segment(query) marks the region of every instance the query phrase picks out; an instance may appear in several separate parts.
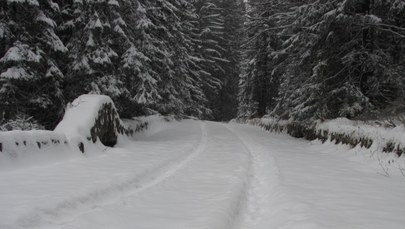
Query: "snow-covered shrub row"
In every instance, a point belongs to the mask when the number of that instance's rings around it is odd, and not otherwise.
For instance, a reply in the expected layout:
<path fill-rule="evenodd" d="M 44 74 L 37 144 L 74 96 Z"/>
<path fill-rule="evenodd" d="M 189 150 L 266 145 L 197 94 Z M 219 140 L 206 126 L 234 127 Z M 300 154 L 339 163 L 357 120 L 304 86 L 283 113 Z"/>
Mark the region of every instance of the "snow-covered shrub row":
<path fill-rule="evenodd" d="M 85 152 L 87 148 L 94 146 L 114 146 L 117 142 L 119 136 L 132 136 L 135 132 L 132 128 L 127 128 L 120 118 L 117 112 L 113 102 L 110 97 L 101 95 L 82 95 L 72 102 L 67 109 L 63 119 L 55 129 L 55 132 L 64 133 L 72 144 L 76 144 L 83 153 Z M 138 128 L 134 130 L 140 131 L 142 129 Z"/>
<path fill-rule="evenodd" d="M 163 116 L 159 114 L 154 114 L 156 115 L 144 116 L 134 117 L 133 119 L 129 120 L 123 120 L 126 125 L 129 128 L 135 130 L 135 132 L 142 132 L 143 135 L 148 136 L 152 135 L 161 131 L 169 127 L 175 122 L 173 121 L 178 121 L 179 119 L 178 117 L 174 116 Z"/>
<path fill-rule="evenodd" d="M 344 118 L 340 118 L 321 122 L 319 121 L 308 124 L 279 120 L 269 117 L 265 117 L 260 119 L 254 119 L 243 121 L 249 124 L 259 126 L 268 131 L 277 132 L 283 132 L 298 138 L 304 138 L 308 140 L 314 140 L 318 139 L 324 142 L 328 141 L 349 145 L 352 147 L 360 146 L 378 152 L 394 153 L 399 157 L 405 154 L 405 125 L 399 125 L 395 127 L 387 127 L 378 122 L 355 121 Z"/>
<path fill-rule="evenodd" d="M 67 158 L 76 156 L 81 154 L 78 148 L 74 147 L 71 147 L 65 134 L 51 131 L 34 130 L 30 131 L 23 131 L 18 130 L 12 131 L 0 132 L 0 168 L 3 169 L 11 167 L 18 167 L 35 164 L 42 164 L 51 161 L 56 161 L 62 158 Z"/>
<path fill-rule="evenodd" d="M 9 167 L 15 168 L 20 166 L 35 165 L 46 163 L 50 161 L 58 161 L 64 158 L 79 157 L 84 153 L 88 154 L 101 152 L 107 146 L 114 146 L 120 138 L 126 138 L 133 135 L 135 132 L 142 131 L 148 127 L 148 120 L 132 121 L 130 127 L 127 127 L 120 118 L 111 99 L 107 96 L 97 95 L 82 95 L 72 102 L 68 107 L 64 117 L 54 131 L 33 130 L 27 131 L 18 130 L 0 132 L 0 165 L 1 169 Z"/>
<path fill-rule="evenodd" d="M 24 116 L 26 115 L 22 115 L 20 116 L 16 116 L 15 119 L 9 120 L 8 120 L 0 125 L 0 131 L 23 130 L 40 130 L 45 129 L 45 127 L 41 125 L 32 118 L 34 117 Z"/>

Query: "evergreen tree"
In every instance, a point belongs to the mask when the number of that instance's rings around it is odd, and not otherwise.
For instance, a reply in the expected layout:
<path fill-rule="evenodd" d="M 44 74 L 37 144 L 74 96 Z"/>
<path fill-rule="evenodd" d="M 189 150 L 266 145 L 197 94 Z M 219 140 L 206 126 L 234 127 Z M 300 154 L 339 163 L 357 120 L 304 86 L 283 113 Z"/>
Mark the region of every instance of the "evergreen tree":
<path fill-rule="evenodd" d="M 129 45 L 129 39 L 126 33 L 125 22 L 120 14 L 120 2 L 116 0 L 78 0 L 69 5 L 74 9 L 68 10 L 73 12 L 72 19 L 65 22 L 63 28 L 67 28 L 71 30 L 72 34 L 67 41 L 67 46 L 69 50 L 69 68 L 66 73 L 68 84 L 67 91 L 69 99 L 72 99 L 78 95 L 86 93 L 105 94 L 110 96 L 115 101 L 121 97 L 127 97 L 129 93 L 123 83 L 123 80 L 120 74 L 120 67 L 121 63 L 120 58 L 125 50 Z"/>
<path fill-rule="evenodd" d="M 203 79 L 200 76 L 201 71 L 197 64 L 197 57 L 193 56 L 193 41 L 189 32 L 192 28 L 192 22 L 195 21 L 195 15 L 192 10 L 192 5 L 186 1 L 179 0 L 167 1 L 155 0 L 157 1 L 139 1 L 147 12 L 146 14 L 148 19 L 147 28 L 141 48 L 148 50 L 142 52 L 149 58 L 154 75 L 159 76 L 159 78 L 156 82 L 159 94 L 155 103 L 151 107 L 159 112 L 165 114 L 186 115 L 192 115 L 197 117 L 201 117 L 210 112 L 206 107 L 206 98 L 201 88 Z"/>
<path fill-rule="evenodd" d="M 202 76 L 204 79 L 204 91 L 208 98 L 209 107 L 212 109 L 214 118 L 219 111 L 217 105 L 219 91 L 225 71 L 222 66 L 228 61 L 223 58 L 224 50 L 222 46 L 224 33 L 224 21 L 222 13 L 222 9 L 218 7 L 215 1 L 208 0 L 199 0 L 194 3 L 195 10 L 198 18 L 196 25 L 197 26 L 195 37 L 195 54 L 199 59 L 199 66 L 201 69 Z"/>
<path fill-rule="evenodd" d="M 58 67 L 56 59 L 62 58 L 67 49 L 55 32 L 56 24 L 50 15 L 58 14 L 59 10 L 59 5 L 49 0 L 31 0 L 23 1 L 7 0 L 0 3 L 0 77 L 0 123 L 16 119 L 23 120 L 27 117 L 34 116 L 32 122 L 39 122 L 48 128 L 52 128 L 63 114 L 64 98 L 61 91 L 61 83 L 64 79 L 64 75 Z"/>
<path fill-rule="evenodd" d="M 148 16 L 147 5 L 142 5 L 147 3 L 130 1 L 123 7 L 124 11 L 123 13 L 126 23 L 126 27 L 131 28 L 130 32 L 130 44 L 121 58 L 122 66 L 122 72 L 125 84 L 130 93 L 130 103 L 132 103 L 132 108 L 135 104 L 142 113 L 152 106 L 154 106 L 161 97 L 158 86 L 157 85 L 160 80 L 159 74 L 156 71 L 156 67 L 159 63 L 153 63 L 154 57 L 158 55 L 159 51 L 159 47 L 152 33 L 156 28 L 156 26 Z M 128 113 L 135 115 L 137 111 L 134 109 L 129 109 Z"/>
<path fill-rule="evenodd" d="M 222 10 L 222 14 L 224 18 L 224 33 L 219 43 L 223 50 L 223 58 L 227 60 L 227 61 L 221 64 L 224 71 L 222 79 L 222 87 L 219 91 L 216 101 L 217 105 L 216 113 L 214 115 L 215 120 L 222 121 L 227 121 L 236 117 L 237 113 L 238 102 L 237 97 L 238 91 L 239 77 L 241 69 L 240 65 L 241 59 L 241 52 L 240 48 L 242 44 L 243 27 L 245 11 L 244 2 L 239 0 L 222 0 L 219 6 Z"/>
<path fill-rule="evenodd" d="M 235 116 L 237 104 L 236 99 L 239 70 L 240 55 L 239 50 L 241 29 L 243 22 L 243 3 L 237 0 L 206 1 L 198 0 L 194 4 L 195 9 L 198 19 L 195 25 L 197 29 L 195 33 L 195 54 L 199 59 L 198 64 L 202 71 L 201 74 L 204 79 L 203 84 L 204 91 L 207 96 L 209 108 L 212 110 L 212 118 L 215 120 L 229 120 Z"/>
<path fill-rule="evenodd" d="M 247 20 L 245 24 L 245 36 L 243 69 L 240 78 L 239 107 L 238 116 L 246 118 L 254 116 L 262 116 L 272 110 L 276 105 L 276 101 L 282 69 L 278 67 L 285 57 L 282 51 L 282 44 L 288 37 L 283 34 L 284 27 L 289 21 L 290 14 L 288 15 L 290 8 L 294 5 L 287 1 L 281 1 L 275 0 L 269 1 L 259 0 L 249 1 L 247 8 Z"/>
<path fill-rule="evenodd" d="M 389 20 L 389 9 L 395 4 L 383 1 L 379 2 L 361 1 L 347 0 L 349 1 L 317 1 L 301 7 L 297 14 L 296 25 L 298 30 L 292 38 L 295 42 L 293 50 L 301 55 L 293 57 L 289 68 L 294 70 L 285 83 L 289 89 L 284 88 L 280 107 L 285 106 L 281 110 L 285 117 L 302 120 L 344 117 L 352 118 L 372 112 L 377 112 L 403 96 L 403 75 L 398 65 L 393 62 L 391 49 L 394 45 L 385 37 L 399 38 L 403 36 L 392 30 Z M 275 110 L 280 114 L 280 110 Z"/>
<path fill-rule="evenodd" d="M 403 96 L 404 83 L 403 64 L 403 51 L 404 33 L 403 17 L 404 4 L 399 1 L 338 0 L 334 1 L 319 0 L 307 1 L 258 1 L 250 1 L 246 35 L 247 38 L 243 72 L 241 76 L 239 117 L 262 116 L 265 112 L 284 119 L 303 120 L 326 119 L 340 117 L 352 118 L 366 115 L 371 112 L 378 113 L 384 109 L 400 107 Z"/>

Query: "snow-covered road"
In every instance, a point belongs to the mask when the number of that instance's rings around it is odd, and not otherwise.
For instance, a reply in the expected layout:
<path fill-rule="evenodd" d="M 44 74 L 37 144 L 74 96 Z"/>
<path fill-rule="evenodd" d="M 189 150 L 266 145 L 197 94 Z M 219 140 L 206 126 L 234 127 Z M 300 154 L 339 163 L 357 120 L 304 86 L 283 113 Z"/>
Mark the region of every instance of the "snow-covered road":
<path fill-rule="evenodd" d="M 85 229 L 124 229 L 258 229 L 361 228 L 368 229 L 376 228 L 405 229 L 405 178 L 399 176 L 385 177 L 377 173 L 375 168 L 349 159 L 344 147 L 312 143 L 282 135 L 271 134 L 253 126 L 187 120 L 173 124 L 155 133 L 143 136 L 138 135 L 135 141 L 120 143 L 118 147 L 87 157 L 34 168 L 19 169 L 12 171 L 0 170 L 0 229 L 30 228 Z"/>

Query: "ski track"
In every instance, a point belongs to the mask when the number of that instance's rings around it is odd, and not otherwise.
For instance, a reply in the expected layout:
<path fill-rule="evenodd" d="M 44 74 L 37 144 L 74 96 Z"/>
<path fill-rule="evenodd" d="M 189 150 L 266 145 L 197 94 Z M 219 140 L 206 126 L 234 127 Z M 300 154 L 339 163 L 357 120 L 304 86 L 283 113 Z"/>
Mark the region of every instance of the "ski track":
<path fill-rule="evenodd" d="M 41 227 L 41 225 L 57 221 L 64 221 L 68 218 L 75 218 L 75 212 L 82 214 L 87 211 L 91 211 L 113 202 L 121 198 L 126 195 L 131 195 L 145 191 L 172 176 L 179 170 L 205 150 L 204 149 L 207 143 L 207 132 L 204 123 L 201 122 L 200 126 L 201 132 L 201 137 L 198 143 L 191 149 L 191 153 L 183 157 L 183 155 L 157 167 L 147 170 L 141 175 L 136 176 L 129 179 L 124 182 L 112 185 L 103 189 L 96 190 L 81 196 L 62 202 L 51 208 L 41 209 L 36 209 L 31 213 L 20 218 L 17 222 L 17 228 L 36 228 Z"/>

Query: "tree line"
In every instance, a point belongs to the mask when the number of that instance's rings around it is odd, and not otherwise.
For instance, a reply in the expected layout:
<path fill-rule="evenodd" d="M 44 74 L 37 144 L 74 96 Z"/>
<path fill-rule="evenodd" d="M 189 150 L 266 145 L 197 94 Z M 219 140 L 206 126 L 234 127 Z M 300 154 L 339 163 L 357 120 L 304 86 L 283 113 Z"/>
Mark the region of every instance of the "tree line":
<path fill-rule="evenodd" d="M 0 124 L 15 123 L 27 121 L 37 127 L 53 128 L 63 115 L 66 104 L 81 94 L 88 93 L 109 95 L 114 101 L 121 116 L 127 118 L 139 115 L 156 113 L 222 120 L 228 119 L 236 114 L 236 100 L 238 65 L 239 28 L 241 27 L 242 3 L 236 0 L 191 0 L 18 0 L 3 0 L 0 4 Z"/>
<path fill-rule="evenodd" d="M 259 117 L 267 114 L 279 119 L 301 121 L 325 120 L 339 117 L 367 119 L 397 114 L 405 111 L 405 2 L 401 0 L 308 0 L 304 1 L 286 0 L 249 0 L 246 21 L 242 71 L 240 84 L 238 117 L 243 118 Z"/>
<path fill-rule="evenodd" d="M 195 117 L 221 121 L 233 118 L 252 118 L 267 115 L 286 120 L 307 121 L 331 119 L 339 117 L 370 119 L 405 112 L 405 2 L 401 0 L 212 0 L 3 0 L 0 5 L 0 127 L 12 123 L 11 128 L 21 122 L 28 123 L 35 128 L 52 129 L 61 118 L 68 102 L 83 93 L 106 94 L 113 99 L 121 116 L 125 118 L 156 113 Z"/>

